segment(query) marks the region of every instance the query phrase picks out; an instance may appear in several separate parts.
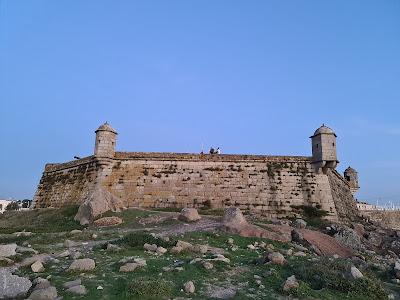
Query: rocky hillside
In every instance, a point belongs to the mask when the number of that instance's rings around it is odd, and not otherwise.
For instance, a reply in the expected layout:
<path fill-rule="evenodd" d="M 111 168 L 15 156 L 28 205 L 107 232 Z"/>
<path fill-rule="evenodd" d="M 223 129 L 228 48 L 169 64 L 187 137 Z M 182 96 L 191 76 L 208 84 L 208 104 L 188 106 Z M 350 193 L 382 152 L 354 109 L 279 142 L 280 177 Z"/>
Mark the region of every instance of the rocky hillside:
<path fill-rule="evenodd" d="M 270 221 L 257 216 L 243 216 L 239 209 L 233 208 L 223 211 L 185 209 L 181 212 L 167 211 L 152 211 L 131 209 L 118 213 L 107 213 L 96 220 L 92 225 L 84 227 L 72 220 L 78 208 L 73 207 L 58 210 L 50 209 L 6 213 L 0 217 L 0 299 L 204 299 L 400 299 L 400 233 L 382 228 L 370 222 L 353 223 L 347 225 L 328 223 L 316 215 L 305 215 L 303 219 Z"/>

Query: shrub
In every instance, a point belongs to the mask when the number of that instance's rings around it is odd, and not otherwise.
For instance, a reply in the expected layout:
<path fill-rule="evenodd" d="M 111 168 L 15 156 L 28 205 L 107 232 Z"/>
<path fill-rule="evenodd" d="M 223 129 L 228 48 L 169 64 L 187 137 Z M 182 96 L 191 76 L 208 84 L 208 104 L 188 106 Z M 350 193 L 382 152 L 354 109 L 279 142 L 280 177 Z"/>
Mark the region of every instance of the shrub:
<path fill-rule="evenodd" d="M 136 299 L 162 299 L 167 298 L 171 295 L 172 291 L 171 283 L 161 279 L 142 278 L 134 280 L 128 284 L 127 290 L 128 294 Z"/>
<path fill-rule="evenodd" d="M 116 240 L 116 244 L 120 244 L 134 248 L 142 248 L 145 243 L 151 244 L 155 244 L 162 247 L 171 247 L 175 245 L 176 243 L 172 241 L 165 241 L 150 234 L 148 232 L 140 231 L 141 232 L 136 232 L 130 233 L 126 235 L 122 238 L 117 241 Z"/>

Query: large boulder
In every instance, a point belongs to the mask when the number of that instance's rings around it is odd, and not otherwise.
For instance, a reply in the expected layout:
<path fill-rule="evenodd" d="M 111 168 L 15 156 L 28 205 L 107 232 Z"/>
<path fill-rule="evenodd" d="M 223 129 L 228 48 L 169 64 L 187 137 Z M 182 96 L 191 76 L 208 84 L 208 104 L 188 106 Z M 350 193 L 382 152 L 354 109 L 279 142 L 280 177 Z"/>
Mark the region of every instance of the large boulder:
<path fill-rule="evenodd" d="M 0 256 L 3 257 L 8 257 L 16 255 L 17 244 L 13 243 L 11 244 L 0 245 Z"/>
<path fill-rule="evenodd" d="M 235 207 L 231 207 L 227 209 L 226 208 L 223 218 L 223 224 L 225 227 L 236 228 L 234 227 L 239 227 L 244 225 L 248 225 L 248 224 L 242 213 L 240 209 Z"/>
<path fill-rule="evenodd" d="M 80 222 L 81 225 L 86 225 L 93 222 L 94 219 L 101 214 L 110 210 L 113 211 L 120 211 L 123 207 L 122 201 L 103 188 L 100 184 L 97 184 L 80 206 L 77 213 L 74 218 L 75 220 Z"/>
<path fill-rule="evenodd" d="M 352 249 L 358 250 L 362 250 L 365 248 L 362 242 L 362 238 L 358 235 L 356 231 L 344 225 L 340 225 L 342 226 L 337 226 L 337 232 L 334 236 L 335 240 L 336 239 L 342 244 Z"/>
<path fill-rule="evenodd" d="M 32 292 L 28 299 L 31 300 L 53 300 L 57 299 L 57 291 L 55 287 L 51 286 L 44 288 L 36 289 Z"/>
<path fill-rule="evenodd" d="M 8 269 L 4 268 L 0 268 L 0 299 L 14 299 L 21 298 L 25 297 L 29 289 L 31 288 L 32 284 L 30 280 L 26 278 L 17 276 L 12 274 Z"/>
<path fill-rule="evenodd" d="M 193 208 L 185 208 L 183 209 L 182 209 L 178 217 L 178 219 L 184 222 L 193 222 L 201 219 L 200 215 L 198 213 L 197 209 Z"/>
<path fill-rule="evenodd" d="M 239 208 L 231 207 L 226 210 L 223 218 L 222 225 L 223 229 L 228 232 L 238 234 L 244 237 L 257 237 L 264 238 L 276 241 L 285 242 L 291 242 L 291 227 L 284 225 L 278 225 L 268 224 L 266 225 L 267 229 L 262 228 L 254 225 L 247 222 Z"/>

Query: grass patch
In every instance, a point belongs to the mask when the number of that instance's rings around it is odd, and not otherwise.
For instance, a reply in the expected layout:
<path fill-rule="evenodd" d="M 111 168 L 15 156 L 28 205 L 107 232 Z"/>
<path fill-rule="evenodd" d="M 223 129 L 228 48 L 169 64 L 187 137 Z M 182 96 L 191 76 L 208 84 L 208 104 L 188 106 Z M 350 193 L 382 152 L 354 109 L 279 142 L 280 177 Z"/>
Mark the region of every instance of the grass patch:
<path fill-rule="evenodd" d="M 24 230 L 39 233 L 49 233 L 65 231 L 69 231 L 75 229 L 82 229 L 83 227 L 78 222 L 74 221 L 74 217 L 78 210 L 78 206 L 70 206 L 58 209 L 52 209 L 48 208 L 23 211 L 8 211 L 0 215 L 0 233 L 10 233 Z"/>
<path fill-rule="evenodd" d="M 136 232 L 130 233 L 126 235 L 122 238 L 116 241 L 115 244 L 117 244 L 133 248 L 142 248 L 145 243 L 151 244 L 155 244 L 158 246 L 165 247 L 165 248 L 174 246 L 177 243 L 173 241 L 166 241 L 156 237 L 147 232 L 143 231 L 139 231 L 141 232 Z"/>
<path fill-rule="evenodd" d="M 167 297 L 171 296 L 172 290 L 171 283 L 161 279 L 145 278 L 139 278 L 141 279 L 136 279 L 129 283 L 127 287 L 127 292 L 130 296 L 137 297 L 140 299 L 158 299 Z"/>

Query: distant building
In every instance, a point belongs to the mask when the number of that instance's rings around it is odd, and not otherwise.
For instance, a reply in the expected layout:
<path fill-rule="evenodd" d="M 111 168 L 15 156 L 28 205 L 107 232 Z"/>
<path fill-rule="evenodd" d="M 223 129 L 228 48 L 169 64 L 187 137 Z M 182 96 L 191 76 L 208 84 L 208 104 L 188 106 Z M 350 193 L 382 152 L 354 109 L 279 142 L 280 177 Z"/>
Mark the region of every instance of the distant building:
<path fill-rule="evenodd" d="M 358 210 L 363 211 L 368 211 L 377 210 L 377 206 L 375 205 L 370 204 L 365 202 L 361 202 L 357 201 L 356 203 Z"/>
<path fill-rule="evenodd" d="M 5 209 L 8 205 L 8 204 L 12 202 L 12 200 L 2 199 L 0 199 L 0 213 L 2 213 L 6 210 Z"/>

